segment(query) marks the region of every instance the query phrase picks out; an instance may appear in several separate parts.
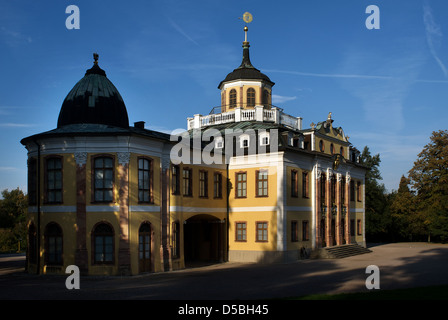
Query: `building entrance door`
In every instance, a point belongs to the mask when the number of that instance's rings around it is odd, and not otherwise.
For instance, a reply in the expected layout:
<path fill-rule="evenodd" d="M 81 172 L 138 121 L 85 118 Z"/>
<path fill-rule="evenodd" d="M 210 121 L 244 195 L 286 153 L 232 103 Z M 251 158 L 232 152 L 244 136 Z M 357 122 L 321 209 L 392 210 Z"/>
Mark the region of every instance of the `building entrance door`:
<path fill-rule="evenodd" d="M 151 253 L 151 227 L 150 223 L 143 223 L 139 230 L 139 273 L 147 272 L 152 272 Z"/>
<path fill-rule="evenodd" d="M 215 263 L 224 261 L 225 236 L 225 223 L 217 218 L 210 215 L 196 215 L 186 220 L 184 224 L 184 249 L 185 265 L 190 264 Z"/>

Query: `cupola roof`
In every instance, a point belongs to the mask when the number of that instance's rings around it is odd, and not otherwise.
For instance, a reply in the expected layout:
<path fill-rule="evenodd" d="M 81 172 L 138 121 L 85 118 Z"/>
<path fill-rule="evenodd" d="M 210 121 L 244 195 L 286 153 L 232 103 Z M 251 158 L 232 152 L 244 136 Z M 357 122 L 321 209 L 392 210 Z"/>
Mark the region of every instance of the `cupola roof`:
<path fill-rule="evenodd" d="M 94 53 L 94 64 L 92 68 L 87 70 L 84 77 L 73 87 L 64 100 L 59 115 L 57 127 L 74 124 L 101 124 L 125 128 L 129 128 L 129 121 L 126 107 L 120 94 L 112 82 L 108 79 L 104 70 L 99 67 L 98 62 L 98 54 Z"/>
<path fill-rule="evenodd" d="M 243 57 L 240 66 L 227 75 L 225 79 L 218 84 L 218 88 L 221 88 L 222 84 L 232 81 L 237 80 L 261 80 L 267 82 L 272 86 L 276 83 L 271 81 L 269 77 L 253 66 L 250 60 L 249 51 L 250 44 L 247 40 L 247 33 L 248 29 L 247 26 L 244 29 L 246 35 L 243 44 Z"/>

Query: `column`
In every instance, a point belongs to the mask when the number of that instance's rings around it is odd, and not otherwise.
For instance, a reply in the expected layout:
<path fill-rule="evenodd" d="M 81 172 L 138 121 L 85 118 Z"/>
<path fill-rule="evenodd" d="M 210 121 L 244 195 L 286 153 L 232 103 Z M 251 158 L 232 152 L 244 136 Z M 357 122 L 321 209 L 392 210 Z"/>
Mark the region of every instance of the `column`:
<path fill-rule="evenodd" d="M 327 208 L 326 221 L 326 245 L 328 246 L 332 246 L 333 244 L 333 237 L 331 232 L 332 224 L 332 207 L 331 198 L 332 176 L 332 170 L 327 168 L 326 194 L 326 204 Z"/>
<path fill-rule="evenodd" d="M 75 265 L 79 267 L 81 274 L 88 274 L 88 255 L 86 241 L 86 170 L 87 152 L 76 152 L 74 155 L 76 166 L 76 242 L 75 261 Z"/>
<path fill-rule="evenodd" d="M 322 216 L 321 211 L 322 211 L 321 204 L 321 172 L 320 170 L 316 168 L 315 175 L 315 195 L 316 219 L 315 231 L 316 239 L 315 238 L 316 244 L 315 248 L 321 248 L 322 246 L 322 238 L 321 229 L 321 220 Z"/>
<path fill-rule="evenodd" d="M 170 173 L 170 160 L 169 155 L 165 155 L 161 160 L 162 167 L 161 174 L 161 182 L 160 184 L 161 192 L 161 245 L 160 252 L 163 270 L 166 271 L 172 270 L 172 256 L 170 244 L 170 219 L 169 215 L 170 213 L 169 209 L 170 189 L 169 179 Z"/>
<path fill-rule="evenodd" d="M 119 181 L 118 185 L 119 189 L 119 203 L 120 211 L 119 216 L 120 228 L 118 258 L 118 269 L 120 274 L 125 275 L 130 275 L 131 270 L 130 265 L 130 255 L 129 232 L 129 167 L 130 153 L 126 152 L 117 152 L 118 160 L 118 171 Z"/>
<path fill-rule="evenodd" d="M 345 201 L 346 213 L 345 222 L 346 220 L 345 227 L 345 231 L 346 243 L 349 244 L 351 243 L 350 226 L 350 182 L 351 178 L 349 173 L 346 174 L 345 193 Z"/>
<path fill-rule="evenodd" d="M 341 245 L 343 244 L 342 239 L 342 232 L 344 232 L 341 228 L 341 220 L 342 216 L 341 211 L 342 213 L 341 192 L 341 184 L 342 176 L 339 172 L 336 175 L 336 206 L 337 210 L 336 219 L 336 245 Z"/>

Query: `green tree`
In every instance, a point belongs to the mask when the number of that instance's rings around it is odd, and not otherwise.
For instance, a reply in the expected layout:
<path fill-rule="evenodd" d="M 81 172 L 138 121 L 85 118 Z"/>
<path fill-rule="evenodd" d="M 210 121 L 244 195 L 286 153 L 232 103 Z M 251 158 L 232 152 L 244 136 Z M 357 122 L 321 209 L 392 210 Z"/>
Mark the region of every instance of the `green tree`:
<path fill-rule="evenodd" d="M 402 239 L 412 241 L 420 239 L 427 233 L 426 230 L 425 219 L 416 209 L 416 198 L 414 192 L 409 188 L 410 180 L 403 175 L 400 180 L 399 188 L 395 195 L 390 207 L 390 210 L 399 235 Z"/>
<path fill-rule="evenodd" d="M 417 201 L 417 209 L 424 222 L 428 234 L 428 238 L 433 237 L 440 241 L 448 241 L 448 130 L 440 130 L 432 133 L 429 143 L 423 148 L 409 173 L 411 184 L 416 193 Z"/>
<path fill-rule="evenodd" d="M 18 223 L 26 221 L 26 214 L 28 205 L 27 202 L 27 198 L 23 191 L 18 188 L 11 191 L 9 191 L 6 189 L 1 192 L 3 198 L 0 202 L 0 228 L 12 228 Z"/>
<path fill-rule="evenodd" d="M 365 145 L 360 157 L 361 163 L 368 168 L 365 178 L 365 201 L 366 223 L 366 237 L 368 241 L 386 241 L 390 240 L 388 235 L 392 224 L 392 219 L 389 210 L 389 199 L 384 184 L 381 184 L 377 181 L 382 179 L 379 168 L 381 160 L 379 154 L 372 156 L 369 148 Z"/>
<path fill-rule="evenodd" d="M 0 252 L 5 252 L 16 251 L 18 248 L 18 242 L 21 241 L 21 249 L 25 249 L 26 243 L 26 216 L 28 204 L 27 197 L 19 188 L 9 191 L 6 189 L 1 192 L 3 199 L 0 200 Z"/>

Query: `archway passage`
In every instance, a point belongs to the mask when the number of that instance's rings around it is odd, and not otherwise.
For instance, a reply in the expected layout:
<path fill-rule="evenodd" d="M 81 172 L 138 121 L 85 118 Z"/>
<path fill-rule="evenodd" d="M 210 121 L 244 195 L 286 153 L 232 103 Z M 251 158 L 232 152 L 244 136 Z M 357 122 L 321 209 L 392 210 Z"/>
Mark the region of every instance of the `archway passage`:
<path fill-rule="evenodd" d="M 184 224 L 184 248 L 185 266 L 194 266 L 211 263 L 217 263 L 225 261 L 225 222 L 220 220 L 217 218 L 210 215 L 196 215 L 186 220 Z"/>

